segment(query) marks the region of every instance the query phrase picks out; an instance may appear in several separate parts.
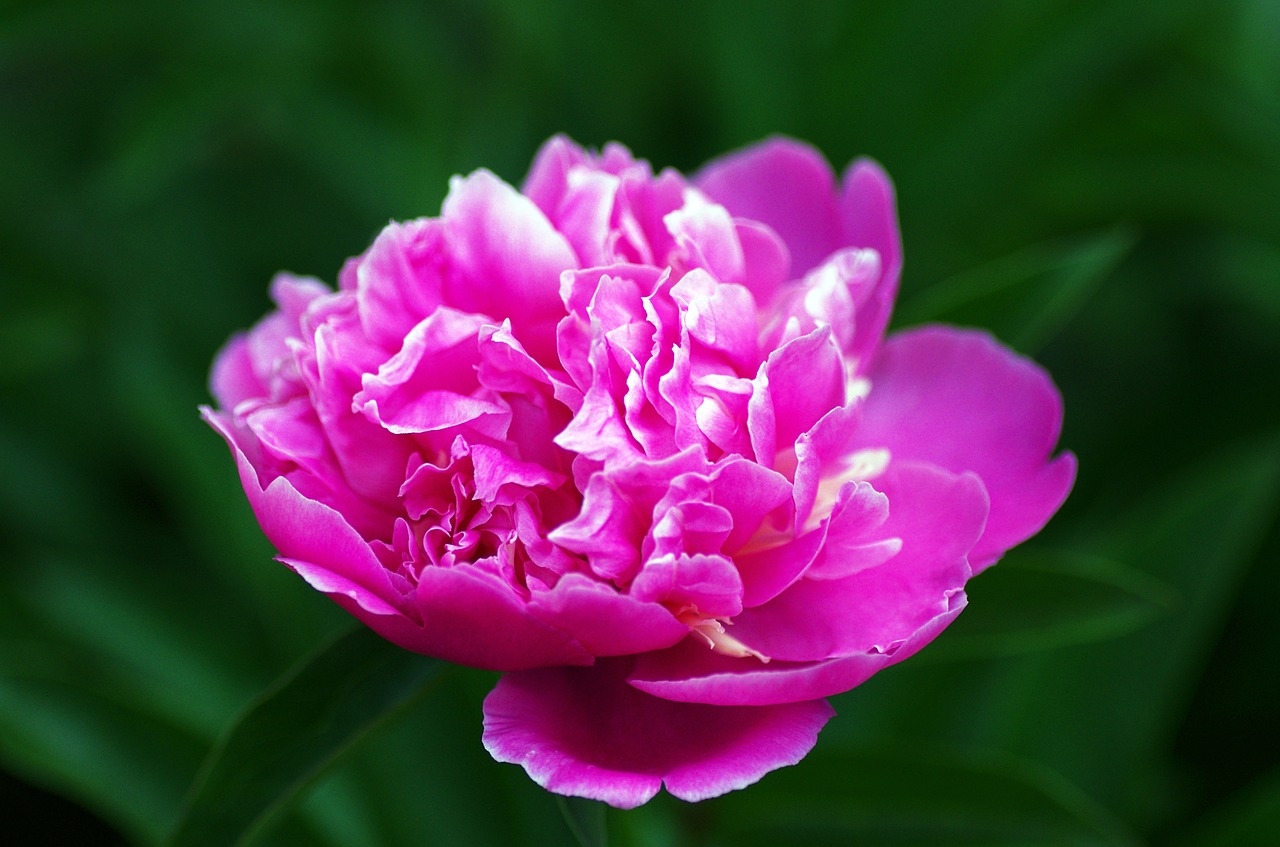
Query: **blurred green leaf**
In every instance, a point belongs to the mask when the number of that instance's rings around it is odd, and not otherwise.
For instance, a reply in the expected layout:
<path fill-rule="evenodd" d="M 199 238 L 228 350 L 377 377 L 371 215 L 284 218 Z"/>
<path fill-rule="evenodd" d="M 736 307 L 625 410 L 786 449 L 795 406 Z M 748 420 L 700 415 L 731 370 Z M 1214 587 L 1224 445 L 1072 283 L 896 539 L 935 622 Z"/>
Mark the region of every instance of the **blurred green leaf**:
<path fill-rule="evenodd" d="M 315 839 L 336 847 L 351 845 L 374 845 L 389 847 L 389 842 L 380 835 L 378 824 L 374 818 L 373 809 L 367 801 L 367 792 L 350 769 L 339 768 L 320 779 L 312 789 L 299 799 L 298 808 L 299 815 L 312 823 Z"/>
<path fill-rule="evenodd" d="M 1249 847 L 1280 844 L 1280 771 L 1275 771 L 1239 793 L 1207 816 L 1206 820 L 1176 840 L 1177 847 Z"/>
<path fill-rule="evenodd" d="M 576 797 L 557 796 L 556 801 L 569 829 L 581 847 L 607 847 L 608 841 L 606 823 L 606 805 L 600 802 Z"/>
<path fill-rule="evenodd" d="M 44 672 L 37 660 L 22 666 L 22 658 L 41 659 L 36 652 L 8 642 L 0 646 L 8 665 L 0 668 L 0 752 L 7 766 L 36 784 L 46 785 L 77 800 L 141 842 L 156 842 L 163 834 L 164 825 L 181 803 L 181 787 L 198 762 L 201 748 L 197 740 L 139 713 L 131 704 L 122 703 L 106 691 L 89 690 L 89 686 L 37 677 L 34 672 Z"/>
<path fill-rule="evenodd" d="M 1218 451 L 1180 470 L 1173 480 L 1136 489 L 1151 492 L 1116 518 L 1110 539 L 1095 538 L 1096 549 L 1119 560 L 1145 562 L 1178 592 L 1177 612 L 1121 639 L 1036 658 L 1011 672 L 1005 683 L 1006 720 L 995 726 L 1000 745 L 1050 763 L 1094 794 L 1117 798 L 1135 817 L 1155 815 L 1166 800 L 1157 751 L 1169 744 L 1191 697 L 1213 638 L 1217 635 L 1263 538 L 1276 519 L 1280 482 L 1280 438 L 1273 436 Z M 1089 726 L 1089 739 L 1060 731 L 1063 726 Z"/>
<path fill-rule="evenodd" d="M 173 598 L 171 580 L 109 580 L 103 572 L 128 573 L 128 567 L 107 557 L 86 563 L 42 556 L 39 569 L 24 578 L 19 588 L 23 609 L 39 624 L 41 637 L 50 647 L 84 662 L 98 662 L 102 669 L 94 676 L 121 701 L 131 702 L 138 711 L 210 740 L 215 737 L 227 715 L 252 691 L 248 667 L 217 639 L 222 623 L 181 615 L 184 603 Z M 90 688 L 91 681 L 74 664 L 57 675 L 68 684 Z M 41 672 L 53 675 L 57 665 L 43 667 Z"/>
<path fill-rule="evenodd" d="M 973 605 L 924 656 L 934 659 L 966 659 L 1013 655 L 1093 642 L 1122 636 L 1145 626 L 1175 606 L 1174 592 L 1161 581 L 1120 563 L 1083 554 L 1034 550 L 1016 551 L 966 586 Z"/>
<path fill-rule="evenodd" d="M 744 791 L 713 802 L 725 845 L 907 845 L 930 844 L 1035 845 L 1120 845 L 1136 843 L 1131 833 L 1108 812 L 1056 774 L 1032 763 L 996 753 L 949 749 L 940 746 L 902 743 L 889 747 L 873 747 L 834 754 L 819 751 L 799 766 L 766 776 L 767 791 Z"/>
<path fill-rule="evenodd" d="M 911 324 L 938 320 L 963 325 L 980 325 L 991 329 L 995 335 L 1023 352 L 1034 353 L 1050 340 L 1074 315 L 1132 247 L 1136 239 L 1131 230 L 1123 227 L 1066 242 L 1035 246 L 938 283 L 901 304 L 898 320 Z"/>
<path fill-rule="evenodd" d="M 237 721 L 208 758 L 168 842 L 172 847 L 243 844 L 267 816 L 279 809 L 373 727 L 418 695 L 448 665 L 395 647 L 362 626 L 319 650 L 260 696 Z"/>

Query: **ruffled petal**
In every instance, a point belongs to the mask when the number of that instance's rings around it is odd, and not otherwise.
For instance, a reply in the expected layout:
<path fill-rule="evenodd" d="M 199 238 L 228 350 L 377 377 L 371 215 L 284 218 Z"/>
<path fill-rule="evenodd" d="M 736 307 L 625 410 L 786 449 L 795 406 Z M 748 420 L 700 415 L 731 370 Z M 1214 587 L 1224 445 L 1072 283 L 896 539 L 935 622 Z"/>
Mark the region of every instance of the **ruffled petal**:
<path fill-rule="evenodd" d="M 520 764 L 536 782 L 553 792 L 599 800 L 619 808 L 633 808 L 650 800 L 664 784 L 672 795 L 687 801 L 699 801 L 750 785 L 772 770 L 799 762 L 816 743 L 817 734 L 835 712 L 823 699 L 776 706 L 731 708 L 673 702 L 646 695 L 625 683 L 629 659 L 601 661 L 593 668 L 550 668 L 505 675 L 484 702 L 484 745 L 497 761 Z"/>
<path fill-rule="evenodd" d="M 827 571 L 819 579 L 803 578 L 765 604 L 748 610 L 734 620 L 733 637 L 762 654 L 782 661 L 817 661 L 857 654 L 885 653 L 951 608 L 951 597 L 962 590 L 971 573 L 965 556 L 982 532 L 987 512 L 986 492 L 974 474 L 956 475 L 931 466 L 896 462 L 874 482 L 878 492 L 865 482 L 847 487 L 838 503 L 819 557 L 836 561 L 814 566 Z M 902 547 L 886 561 L 878 539 L 900 538 Z M 888 520 L 882 513 L 887 498 Z"/>
<path fill-rule="evenodd" d="M 968 602 L 964 592 L 958 592 L 949 598 L 948 608 L 901 642 L 886 649 L 818 662 L 793 662 L 773 661 L 767 664 L 750 657 L 735 657 L 713 652 L 701 639 L 687 638 L 673 648 L 640 656 L 628 680 L 634 687 L 662 698 L 683 702 L 731 706 L 784 704 L 830 696 L 847 691 L 861 684 L 880 670 L 909 658 L 937 637 L 960 613 Z"/>
<path fill-rule="evenodd" d="M 678 622 L 674 616 L 661 605 L 622 594 L 610 585 L 577 573 L 570 573 L 562 577 L 553 590 L 534 595 L 534 612 L 558 629 L 571 634 L 592 656 L 611 656 L 631 654 L 666 648 L 680 641 L 688 632 L 688 627 Z"/>
<path fill-rule="evenodd" d="M 349 261 L 341 272 L 343 289 L 356 290 L 361 324 L 370 339 L 390 351 L 398 350 L 407 333 L 421 320 L 443 303 L 443 286 L 448 260 L 443 244 L 443 230 L 439 220 L 423 218 L 403 223 L 391 223 L 382 230 L 365 254 Z"/>
<path fill-rule="evenodd" d="M 850 166 L 844 177 L 840 208 L 844 246 L 874 249 L 879 256 L 880 272 L 874 284 L 854 287 L 855 329 L 851 358 L 859 364 L 859 370 L 864 370 L 882 339 L 897 295 L 902 265 L 902 251 L 896 209 L 895 192 L 891 181 L 879 165 L 868 159 L 859 159 Z"/>
<path fill-rule="evenodd" d="M 555 322 L 564 314 L 559 295 L 560 273 L 578 266 L 578 258 L 562 234 L 556 231 L 542 211 L 530 200 L 488 171 L 480 170 L 465 178 L 454 178 L 440 218 L 449 242 L 451 268 L 445 301 L 459 310 L 511 319 L 515 335 L 538 361 L 553 362 L 555 353 Z"/>
<path fill-rule="evenodd" d="M 1070 452 L 1051 459 L 1062 422 L 1062 399 L 1049 377 L 1039 366 L 1005 348 L 984 332 L 943 327 L 927 327 L 895 335 L 882 349 L 868 374 L 872 385 L 855 437 L 857 447 L 888 448 L 894 458 L 926 460 L 954 472 L 973 471 L 981 477 L 992 502 L 986 530 L 969 557 L 976 572 L 995 562 L 1006 550 L 1035 534 L 1059 508 L 1073 485 L 1076 462 Z"/>
<path fill-rule="evenodd" d="M 515 670 L 554 665 L 585 665 L 591 662 L 591 654 L 568 634 L 541 620 L 529 609 L 527 599 L 483 563 L 423 568 L 418 578 L 415 605 L 422 617 L 422 624 L 416 632 L 405 630 L 386 632 L 371 623 L 374 629 L 402 646 L 460 664 L 492 670 Z M 400 640 L 412 636 L 412 641 Z"/>
<path fill-rule="evenodd" d="M 777 137 L 713 161 L 696 176 L 695 183 L 712 199 L 726 207 L 735 217 L 755 220 L 766 224 L 781 237 L 790 250 L 792 274 L 800 274 L 814 267 L 841 245 L 842 228 L 833 172 L 823 156 L 811 147 L 794 140 Z"/>
<path fill-rule="evenodd" d="M 202 412 L 204 419 L 224 437 L 235 458 L 242 485 L 257 519 L 268 539 L 279 552 L 283 561 L 310 583 L 331 596 L 345 596 L 356 606 L 356 615 L 367 622 L 382 616 L 402 616 L 403 597 L 392 585 L 387 573 L 366 542 L 339 513 L 324 504 L 304 497 L 284 477 L 277 477 L 263 484 L 228 416 L 205 408 Z"/>
<path fill-rule="evenodd" d="M 763 382 L 767 387 L 767 397 L 771 400 L 777 450 L 783 450 L 793 446 L 799 436 L 809 430 L 828 412 L 843 405 L 845 389 L 842 359 L 829 327 L 821 327 L 796 339 L 770 354 L 763 368 Z"/>

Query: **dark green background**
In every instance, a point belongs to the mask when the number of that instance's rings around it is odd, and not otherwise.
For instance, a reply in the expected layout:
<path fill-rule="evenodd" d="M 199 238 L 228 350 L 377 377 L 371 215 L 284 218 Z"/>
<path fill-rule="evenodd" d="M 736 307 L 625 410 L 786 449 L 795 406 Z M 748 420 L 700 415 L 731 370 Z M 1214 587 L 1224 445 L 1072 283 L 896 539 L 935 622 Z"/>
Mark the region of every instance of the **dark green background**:
<path fill-rule="evenodd" d="M 134 2 L 0 2 L 0 767 L 0 818 L 43 826 L 49 842 L 154 844 L 170 827 L 209 747 L 257 692 L 348 622 L 343 614 L 269 557 L 220 440 L 196 420 L 210 358 L 226 337 L 266 311 L 268 278 L 280 268 L 330 279 L 390 219 L 437 213 L 449 175 L 482 166 L 519 182 L 539 142 L 561 130 L 590 146 L 617 139 L 657 165 L 693 169 L 710 157 L 778 131 L 811 141 L 840 168 L 855 154 L 876 156 L 898 184 L 906 263 L 896 327 L 936 318 L 987 327 L 1050 369 L 1066 397 L 1065 445 L 1081 459 L 1075 493 L 1047 531 L 972 584 L 966 615 L 926 652 L 834 701 L 839 712 L 808 759 L 746 791 L 692 807 L 663 796 L 640 811 L 608 815 L 618 844 L 1280 844 L 1280 532 L 1280 4 L 1268 0 L 951 3 L 576 2 Z M 455 670 L 375 730 L 256 836 L 270 845 L 565 844 L 570 837 L 554 802 L 514 767 L 494 764 L 480 746 L 480 702 L 491 675 Z"/>

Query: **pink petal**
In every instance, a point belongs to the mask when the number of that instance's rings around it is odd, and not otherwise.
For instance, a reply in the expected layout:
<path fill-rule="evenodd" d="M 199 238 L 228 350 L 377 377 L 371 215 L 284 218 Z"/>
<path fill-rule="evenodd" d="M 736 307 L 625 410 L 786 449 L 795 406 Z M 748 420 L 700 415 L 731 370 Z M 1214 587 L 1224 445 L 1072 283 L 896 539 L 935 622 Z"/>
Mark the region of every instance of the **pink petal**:
<path fill-rule="evenodd" d="M 636 688 L 663 698 L 683 702 L 715 704 L 729 706 L 785 704 L 830 696 L 853 689 L 884 668 L 909 658 L 937 637 L 959 615 L 968 601 L 961 591 L 950 597 L 948 608 L 903 641 L 882 652 L 875 651 L 818 662 L 789 662 L 775 661 L 765 664 L 749 657 L 737 658 L 714 652 L 698 639 L 689 637 L 673 648 L 640 656 L 628 680 Z"/>
<path fill-rule="evenodd" d="M 533 610 L 543 620 L 560 630 L 570 634 L 593 656 L 613 656 L 639 653 L 671 646 L 687 635 L 689 630 L 661 605 L 621 593 L 614 587 L 578 573 L 569 573 L 560 579 L 553 590 L 535 594 Z"/>
<path fill-rule="evenodd" d="M 781 661 L 815 661 L 857 654 L 885 653 L 951 608 L 951 597 L 960 592 L 971 573 L 965 556 L 981 534 L 987 512 L 987 497 L 980 481 L 972 474 L 957 476 L 934 467 L 895 461 L 875 483 L 883 496 L 864 483 L 842 492 L 820 556 L 854 561 L 818 564 L 830 571 L 843 568 L 848 574 L 839 578 L 828 572 L 819 579 L 802 578 L 766 604 L 748 610 L 734 619 L 733 637 L 762 654 Z M 903 542 L 898 553 L 886 561 L 874 542 L 883 538 L 899 538 Z M 882 512 L 887 498 L 888 521 Z"/>
<path fill-rule="evenodd" d="M 298 380 L 290 342 L 302 337 L 301 317 L 315 301 L 331 293 L 330 289 L 318 280 L 281 273 L 275 276 L 271 284 L 271 297 L 279 308 L 266 316 L 247 332 L 233 336 L 215 358 L 211 372 L 210 391 L 222 409 L 230 411 L 246 399 L 285 400 L 288 393 L 303 393 L 300 385 L 288 386 Z"/>
<path fill-rule="evenodd" d="M 955 472 L 972 471 L 980 475 L 992 502 L 986 530 L 970 556 L 975 572 L 991 564 L 1008 549 L 1035 534 L 1059 508 L 1073 485 L 1076 462 L 1070 452 L 1051 460 L 1062 422 L 1062 398 L 1046 373 L 1034 363 L 1008 350 L 983 332 L 942 327 L 927 327 L 896 335 L 882 348 L 868 375 L 872 385 L 855 438 L 858 447 L 887 447 L 895 459 L 923 459 Z"/>
<path fill-rule="evenodd" d="M 550 534 L 551 540 L 559 546 L 586 557 L 593 571 L 601 577 L 623 583 L 630 580 L 640 565 L 639 548 L 649 524 L 650 516 L 642 504 L 635 504 L 614 479 L 602 472 L 592 475 L 585 489 L 582 509 L 574 519 L 555 528 Z"/>
<path fill-rule="evenodd" d="M 480 170 L 465 178 L 455 178 L 442 208 L 441 221 L 447 235 L 452 269 L 445 302 L 461 310 L 511 319 L 515 334 L 534 357 L 545 362 L 555 361 L 554 326 L 564 312 L 559 296 L 560 272 L 578 267 L 578 260 L 569 244 L 534 203 L 488 171 Z"/>
<path fill-rule="evenodd" d="M 470 454 L 473 462 L 475 491 L 474 499 L 487 504 L 509 506 L 522 497 L 527 490 L 535 487 L 558 488 L 567 478 L 538 464 L 523 462 L 512 457 L 502 450 L 482 444 L 470 446 Z"/>
<path fill-rule="evenodd" d="M 708 348 L 722 353 L 736 369 L 739 374 L 754 375 L 759 365 L 760 357 L 757 340 L 758 333 L 756 304 L 751 292 L 743 286 L 718 280 L 701 269 L 696 269 L 684 275 L 671 289 L 672 296 L 682 307 L 682 322 L 692 338 Z"/>
<path fill-rule="evenodd" d="M 505 675 L 484 702 L 484 746 L 497 760 L 521 765 L 537 783 L 554 792 L 600 800 L 619 808 L 633 808 L 650 800 L 664 784 L 673 795 L 688 802 L 707 799 L 750 785 L 772 770 L 799 762 L 815 744 L 818 732 L 835 711 L 823 700 L 777 706 L 730 708 L 672 702 L 647 695 L 624 683 L 628 660 L 610 660 L 591 668 L 552 668 Z"/>
<path fill-rule="evenodd" d="M 410 449 L 407 444 L 361 414 L 352 410 L 352 397 L 361 390 L 363 375 L 376 371 L 385 358 L 385 351 L 371 344 L 363 334 L 355 307 L 355 296 L 340 291 L 320 314 L 313 310 L 307 316 L 318 323 L 314 331 L 314 347 L 303 349 L 299 354 L 303 377 L 330 445 L 351 488 L 360 495 L 376 502 L 391 502 L 400 488 Z"/>
<path fill-rule="evenodd" d="M 695 183 L 715 201 L 725 206 L 734 217 L 756 220 L 767 225 L 781 236 L 791 254 L 793 274 L 803 273 L 818 264 L 842 244 L 841 218 L 837 204 L 834 175 L 823 156 L 807 145 L 787 138 L 774 138 L 711 162 L 695 178 Z"/>
<path fill-rule="evenodd" d="M 637 599 L 674 608 L 695 607 L 700 615 L 707 617 L 730 617 L 741 612 L 743 587 L 741 578 L 729 558 L 717 555 L 673 555 L 648 560 L 630 586 L 629 594 Z M 689 633 L 687 627 L 682 627 L 679 636 L 661 647 L 671 646 Z"/>
<path fill-rule="evenodd" d="M 735 283 L 743 281 L 745 273 L 745 258 L 732 218 L 723 206 L 701 202 L 687 202 L 684 206 L 664 216 L 664 222 L 677 245 L 683 267 L 705 269 L 721 281 Z"/>
<path fill-rule="evenodd" d="M 763 371 L 775 423 L 777 449 L 781 450 L 793 446 L 798 438 L 832 410 L 843 405 L 845 390 L 843 362 L 829 327 L 821 327 L 771 353 L 767 359 Z"/>
<path fill-rule="evenodd" d="M 355 604 L 357 616 L 366 621 L 381 616 L 402 616 L 405 603 L 367 543 L 337 511 L 316 501 L 305 498 L 285 478 L 277 477 L 264 486 L 250 461 L 228 416 L 205 408 L 201 414 L 225 439 L 235 458 L 242 485 L 257 519 L 268 539 L 290 567 L 327 594 L 345 596 Z"/>
<path fill-rule="evenodd" d="M 736 217 L 734 224 L 744 257 L 744 274 L 741 282 L 763 303 L 770 301 L 775 293 L 791 276 L 791 258 L 788 248 L 779 235 L 766 225 L 757 221 Z"/>
<path fill-rule="evenodd" d="M 855 287 L 855 343 L 851 352 L 863 371 L 881 341 L 897 295 L 902 263 L 902 252 L 893 185 L 881 167 L 870 159 L 861 159 L 854 162 L 846 172 L 840 206 L 843 236 L 842 246 L 875 249 L 880 257 L 880 274 L 876 285 Z"/>
<path fill-rule="evenodd" d="M 343 289 L 354 288 L 357 294 L 361 324 L 369 338 L 390 351 L 398 350 L 406 334 L 443 302 L 443 287 L 447 265 L 446 249 L 443 243 L 443 229 L 440 220 L 424 218 L 403 223 L 391 223 L 381 231 L 365 254 L 349 261 L 342 271 Z"/>
<path fill-rule="evenodd" d="M 463 665 L 493 670 L 515 670 L 563 664 L 580 665 L 591 663 L 591 655 L 569 635 L 536 617 L 525 598 L 484 563 L 456 565 L 452 567 L 424 567 L 419 576 L 414 602 L 423 622 L 419 630 L 377 631 L 402 646 Z"/>
<path fill-rule="evenodd" d="M 476 368 L 479 361 L 478 334 L 487 324 L 487 318 L 442 307 L 415 326 L 405 339 L 401 351 L 380 366 L 376 374 L 363 374 L 362 389 L 351 401 L 368 419 L 393 434 L 424 433 L 450 429 L 467 424 L 488 435 L 502 437 L 510 417 L 510 411 L 494 399 L 477 396 L 478 383 Z"/>
<path fill-rule="evenodd" d="M 782 475 L 753 461 L 731 456 L 717 462 L 712 477 L 712 501 L 729 511 L 735 523 L 722 549 L 731 554 L 736 553 L 758 531 L 790 526 L 791 512 L 791 486 Z"/>
<path fill-rule="evenodd" d="M 571 168 L 587 161 L 588 156 L 582 148 L 566 136 L 557 134 L 543 144 L 536 155 L 522 188 L 522 193 L 535 203 L 548 217 L 558 208 L 567 186 L 567 174 Z"/>
<path fill-rule="evenodd" d="M 246 335 L 242 333 L 232 336 L 215 357 L 210 373 L 209 390 L 221 409 L 231 410 L 245 400 L 267 397 L 267 388 L 255 372 L 254 361 L 250 353 Z"/>

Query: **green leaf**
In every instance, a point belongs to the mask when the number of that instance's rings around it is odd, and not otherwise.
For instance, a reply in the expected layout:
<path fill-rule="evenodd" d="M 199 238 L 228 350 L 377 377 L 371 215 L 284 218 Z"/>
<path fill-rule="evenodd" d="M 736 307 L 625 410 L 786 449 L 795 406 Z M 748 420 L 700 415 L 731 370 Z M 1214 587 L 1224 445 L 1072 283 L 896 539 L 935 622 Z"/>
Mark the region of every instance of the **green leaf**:
<path fill-rule="evenodd" d="M 171 847 L 243 844 L 264 819 L 289 801 L 356 741 L 423 691 L 448 664 L 396 648 L 363 626 L 342 636 L 297 666 L 250 705 L 207 759 L 168 842 Z"/>
<path fill-rule="evenodd" d="M 1136 239 L 1129 229 L 1121 227 L 1075 240 L 1032 247 L 940 282 L 903 303 L 899 317 L 904 324 L 937 321 L 988 327 L 999 337 L 1025 353 L 1036 352 L 1064 326 L 1130 250 Z"/>
<path fill-rule="evenodd" d="M 1115 561 L 1079 554 L 1018 550 L 966 586 L 973 604 L 947 633 L 922 656 L 938 659 L 969 659 L 1020 654 L 1106 640 L 1128 634 L 1156 620 L 1176 605 L 1172 589 L 1157 579 Z"/>
<path fill-rule="evenodd" d="M 1219 633 L 1243 579 L 1277 516 L 1280 503 L 1280 436 L 1274 435 L 1227 449 L 1219 449 L 1187 467 L 1116 518 L 1112 541 L 1098 541 L 1096 547 L 1123 561 L 1143 562 L 1178 592 L 1178 611 L 1121 639 L 1062 652 L 1025 657 L 1025 663 L 1008 666 L 1003 700 L 1009 707 L 988 743 L 1047 761 L 1095 795 L 1109 797 L 1132 816 L 1152 815 L 1167 788 L 1158 763 L 1177 730 L 1203 670 L 1208 644 Z M 1062 727 L 1090 726 L 1088 742 Z"/>
<path fill-rule="evenodd" d="M 799 766 L 768 776 L 759 790 L 742 791 L 713 802 L 725 844 L 871 845 L 912 844 L 1048 845 L 1053 844 L 1132 844 L 1133 837 L 1120 822 L 1060 776 L 1036 764 L 995 752 L 948 749 L 932 744 L 901 743 L 833 753 L 821 750 Z"/>
<path fill-rule="evenodd" d="M 1249 845 L 1280 844 L 1280 770 L 1276 770 L 1231 798 L 1219 808 L 1210 813 L 1204 823 L 1194 827 L 1175 843 L 1180 847 L 1249 847 Z"/>
<path fill-rule="evenodd" d="M 181 803 L 181 784 L 198 764 L 202 745 L 192 737 L 158 722 L 105 692 L 83 685 L 35 676 L 44 669 L 37 663 L 52 656 L 42 655 L 35 649 L 17 651 L 18 644 L 0 644 L 0 653 L 10 662 L 28 656 L 30 673 L 19 667 L 0 667 L 0 759 L 6 768 L 25 779 L 83 804 L 113 824 L 137 843 L 156 843 L 163 835 L 164 825 Z"/>
<path fill-rule="evenodd" d="M 608 842 L 605 813 L 606 809 L 605 804 L 597 801 L 574 797 L 557 796 L 556 800 L 567 825 L 581 847 L 606 847 Z"/>

